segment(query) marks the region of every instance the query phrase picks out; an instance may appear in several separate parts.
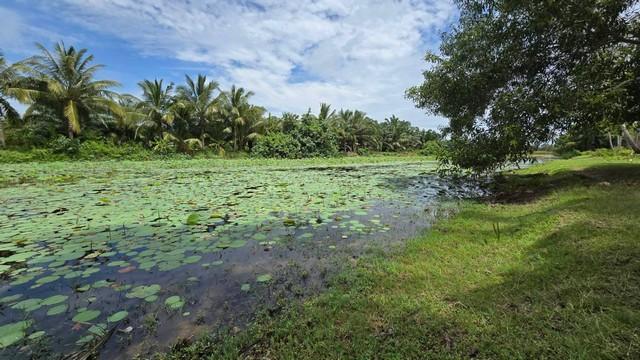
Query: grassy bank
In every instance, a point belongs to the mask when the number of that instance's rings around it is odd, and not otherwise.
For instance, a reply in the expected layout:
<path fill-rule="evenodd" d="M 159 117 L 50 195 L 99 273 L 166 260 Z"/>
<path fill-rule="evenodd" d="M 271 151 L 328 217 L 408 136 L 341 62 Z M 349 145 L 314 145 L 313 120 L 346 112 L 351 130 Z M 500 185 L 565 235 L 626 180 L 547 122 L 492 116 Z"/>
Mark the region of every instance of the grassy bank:
<path fill-rule="evenodd" d="M 173 359 L 208 358 L 260 358 L 283 359 L 324 358 L 396 359 L 421 358 L 639 358 L 640 351 L 640 160 L 582 157 L 569 160 L 559 160 L 507 175 L 498 182 L 498 196 L 490 202 L 466 202 L 455 217 L 442 221 L 421 237 L 410 242 L 405 250 L 392 256 L 373 256 L 360 260 L 334 281 L 329 292 L 277 314 L 261 315 L 247 331 L 223 333 L 191 343 L 183 342 L 163 357 Z"/>

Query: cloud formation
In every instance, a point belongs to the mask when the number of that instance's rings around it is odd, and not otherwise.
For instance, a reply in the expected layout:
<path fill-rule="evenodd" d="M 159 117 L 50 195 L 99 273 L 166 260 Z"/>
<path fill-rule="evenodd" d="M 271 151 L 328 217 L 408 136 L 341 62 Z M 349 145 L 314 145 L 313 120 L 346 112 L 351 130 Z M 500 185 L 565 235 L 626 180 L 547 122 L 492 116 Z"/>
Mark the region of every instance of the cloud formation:
<path fill-rule="evenodd" d="M 291 111 L 302 112 L 311 106 L 315 109 L 320 102 L 329 102 L 337 108 L 343 107 L 363 109 L 379 119 L 396 114 L 424 127 L 434 127 L 443 121 L 425 115 L 404 98 L 405 89 L 420 82 L 424 51 L 437 47 L 433 40 L 455 17 L 455 8 L 449 0 L 424 1 L 412 0 L 235 0 L 61 0 L 53 2 L 44 0 L 39 3 L 50 13 L 57 13 L 85 28 L 111 35 L 123 40 L 142 53 L 210 65 L 223 85 L 237 84 L 255 91 L 255 102 L 266 105 L 273 112 Z"/>

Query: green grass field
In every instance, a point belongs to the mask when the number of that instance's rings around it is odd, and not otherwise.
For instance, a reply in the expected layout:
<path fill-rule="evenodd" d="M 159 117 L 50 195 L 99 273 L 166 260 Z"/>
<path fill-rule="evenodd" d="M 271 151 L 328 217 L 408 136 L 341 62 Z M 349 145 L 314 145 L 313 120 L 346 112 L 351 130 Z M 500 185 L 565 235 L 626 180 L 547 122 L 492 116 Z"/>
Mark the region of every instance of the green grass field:
<path fill-rule="evenodd" d="M 374 255 L 354 261 L 350 269 L 334 279 L 328 292 L 276 314 L 263 314 L 244 332 L 227 331 L 193 342 L 182 342 L 163 358 L 180 359 L 200 358 L 353 359 L 556 358 L 639 358 L 640 352 L 640 160 L 625 158 L 605 159 L 585 156 L 569 160 L 558 160 L 505 175 L 497 183 L 497 194 L 493 201 L 465 202 L 453 218 L 440 221 L 433 229 L 409 243 L 405 250 L 390 256 Z"/>

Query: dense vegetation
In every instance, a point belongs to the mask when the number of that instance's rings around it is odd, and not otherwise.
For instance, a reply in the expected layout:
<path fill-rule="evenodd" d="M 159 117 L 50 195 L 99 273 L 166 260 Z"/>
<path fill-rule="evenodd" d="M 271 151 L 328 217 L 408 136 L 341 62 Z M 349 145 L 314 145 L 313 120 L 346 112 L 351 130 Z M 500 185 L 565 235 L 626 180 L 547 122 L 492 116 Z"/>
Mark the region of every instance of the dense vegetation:
<path fill-rule="evenodd" d="M 278 117 L 266 113 L 265 108 L 251 103 L 252 92 L 240 87 L 233 86 L 228 90 L 221 90 L 218 84 L 203 75 L 185 76 L 184 84 L 176 86 L 161 79 L 141 81 L 138 85 L 142 94 L 139 98 L 129 94 L 119 94 L 113 90 L 119 85 L 113 81 L 96 79 L 96 74 L 103 66 L 93 64 L 94 58 L 84 49 L 78 49 L 58 43 L 52 52 L 39 44 L 41 54 L 10 65 L 0 55 L 0 146 L 17 149 L 46 148 L 48 156 L 59 154 L 84 158 L 89 156 L 98 157 L 117 151 L 109 148 L 109 144 L 125 145 L 142 159 L 151 156 L 144 148 L 161 155 L 176 153 L 194 154 L 200 152 L 224 153 L 251 152 L 254 156 L 292 158 L 333 156 L 339 153 L 366 153 L 372 151 L 394 152 L 421 149 L 426 142 L 439 140 L 438 132 L 419 129 L 393 115 L 380 124 L 359 110 L 332 110 L 329 104 L 322 104 L 318 114 L 309 111 L 303 114 L 285 113 Z M 23 117 L 11 106 L 10 98 L 29 105 Z M 35 155 L 5 154 L 4 159 L 8 161 L 42 156 L 42 152 Z M 84 152 L 94 148 L 97 152 L 82 156 L 84 146 Z"/>
<path fill-rule="evenodd" d="M 248 331 L 238 334 L 224 332 L 193 342 L 180 342 L 165 359 L 255 359 L 268 358 L 289 359 L 344 358 L 443 359 L 476 358 L 520 359 L 533 358 L 638 358 L 640 354 L 640 306 L 638 294 L 640 256 L 637 239 L 640 209 L 639 184 L 640 166 L 635 159 L 627 157 L 609 158 L 583 156 L 569 160 L 560 160 L 508 174 L 497 183 L 494 201 L 471 201 L 463 203 L 460 210 L 453 218 L 441 221 L 429 232 L 410 242 L 407 248 L 392 256 L 375 253 L 352 264 L 352 268 L 336 278 L 328 292 L 303 304 L 299 304 L 276 316 L 266 313 Z"/>
<path fill-rule="evenodd" d="M 524 160 L 542 144 L 554 141 L 558 136 L 569 133 L 593 143 L 598 136 L 602 145 L 612 143 L 611 134 L 620 134 L 628 146 L 640 153 L 640 143 L 637 137 L 640 114 L 640 17 L 637 0 L 584 0 L 528 1 L 506 0 L 489 1 L 477 0 L 456 0 L 460 10 L 459 24 L 443 36 L 439 54 L 428 54 L 426 60 L 434 65 L 424 73 L 424 83 L 409 90 L 408 95 L 419 106 L 451 120 L 445 131 L 450 140 L 444 160 L 458 166 L 480 170 L 490 170 L 506 163 Z"/>

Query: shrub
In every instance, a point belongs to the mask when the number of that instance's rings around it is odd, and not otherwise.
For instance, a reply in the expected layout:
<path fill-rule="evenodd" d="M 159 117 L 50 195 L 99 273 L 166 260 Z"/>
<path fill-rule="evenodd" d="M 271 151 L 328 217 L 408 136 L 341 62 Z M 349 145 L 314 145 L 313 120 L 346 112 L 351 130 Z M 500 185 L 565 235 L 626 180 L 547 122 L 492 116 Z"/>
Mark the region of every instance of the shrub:
<path fill-rule="evenodd" d="M 430 140 L 428 141 L 427 141 L 419 152 L 420 155 L 427 156 L 437 156 L 441 155 L 444 149 L 442 145 L 439 141 L 435 140 Z"/>
<path fill-rule="evenodd" d="M 174 154 L 176 151 L 176 147 L 174 141 L 168 138 L 164 137 L 164 138 L 156 140 L 153 144 L 152 148 L 155 153 L 166 156 L 167 155 Z"/>
<path fill-rule="evenodd" d="M 301 157 L 301 147 L 299 142 L 291 135 L 280 132 L 275 132 L 259 138 L 252 150 L 252 156 L 257 157 L 291 158 L 297 158 Z"/>
<path fill-rule="evenodd" d="M 49 142 L 48 147 L 52 153 L 57 154 L 61 154 L 73 157 L 79 153 L 80 149 L 80 143 L 78 139 L 71 139 L 67 137 L 63 136 L 59 136 Z"/>
<path fill-rule="evenodd" d="M 582 153 L 598 157 L 616 157 L 625 158 L 629 157 L 634 156 L 634 150 L 627 148 L 618 147 L 613 149 L 606 148 L 602 148 L 587 152 Z"/>
<path fill-rule="evenodd" d="M 148 160 L 153 158 L 153 154 L 141 145 L 136 143 L 130 143 L 118 144 L 107 142 L 90 140 L 80 144 L 79 157 L 82 159 L 88 160 L 101 159 L 117 159 L 140 160 Z"/>

